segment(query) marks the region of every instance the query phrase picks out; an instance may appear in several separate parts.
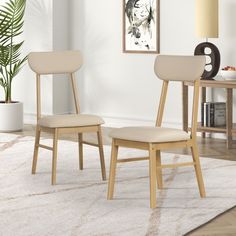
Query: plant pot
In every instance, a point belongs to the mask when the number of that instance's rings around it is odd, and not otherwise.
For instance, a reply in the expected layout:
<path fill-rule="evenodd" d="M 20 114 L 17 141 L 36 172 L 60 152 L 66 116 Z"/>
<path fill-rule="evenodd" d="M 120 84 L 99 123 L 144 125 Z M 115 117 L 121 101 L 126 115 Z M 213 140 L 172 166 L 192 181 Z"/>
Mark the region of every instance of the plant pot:
<path fill-rule="evenodd" d="M 1 101 L 0 102 L 0 131 L 7 132 L 23 130 L 23 103 L 19 102 L 5 103 Z"/>

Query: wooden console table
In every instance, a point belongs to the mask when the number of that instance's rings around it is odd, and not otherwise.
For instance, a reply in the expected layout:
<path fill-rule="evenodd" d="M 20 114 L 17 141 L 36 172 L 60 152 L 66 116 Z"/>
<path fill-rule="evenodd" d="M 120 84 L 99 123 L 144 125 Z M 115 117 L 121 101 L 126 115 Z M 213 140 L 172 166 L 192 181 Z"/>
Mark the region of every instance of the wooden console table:
<path fill-rule="evenodd" d="M 236 136 L 236 129 L 234 129 L 233 124 L 233 91 L 236 87 L 236 81 L 206 80 L 202 80 L 200 81 L 201 93 L 201 102 L 206 102 L 206 89 L 207 87 L 212 88 L 222 88 L 226 89 L 227 93 L 226 98 L 226 127 L 209 127 L 201 126 L 201 122 L 198 123 L 198 127 L 197 131 L 202 132 L 202 136 L 205 137 L 205 132 L 210 132 L 225 133 L 227 138 L 227 147 L 230 148 L 232 147 L 232 136 Z M 183 85 L 183 130 L 187 131 L 189 130 L 188 123 L 188 86 L 193 86 L 193 82 L 184 82 Z"/>

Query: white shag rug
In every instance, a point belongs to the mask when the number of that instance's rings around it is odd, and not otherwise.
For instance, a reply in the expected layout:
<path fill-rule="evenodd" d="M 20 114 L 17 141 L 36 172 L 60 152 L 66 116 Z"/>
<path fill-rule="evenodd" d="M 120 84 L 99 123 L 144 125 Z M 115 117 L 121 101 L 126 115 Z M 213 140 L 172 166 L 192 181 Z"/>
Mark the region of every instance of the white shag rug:
<path fill-rule="evenodd" d="M 51 151 L 40 149 L 36 176 L 31 174 L 31 168 L 34 138 L 0 133 L 0 235 L 7 236 L 43 236 L 47 235 L 58 236 L 110 235 L 115 236 L 132 235 L 158 235 L 165 236 L 182 235 L 207 222 L 219 214 L 236 205 L 236 162 L 202 158 L 201 161 L 207 196 L 204 200 L 200 198 L 193 168 L 185 167 L 174 169 L 164 170 L 164 189 L 157 192 L 158 207 L 152 211 L 149 207 L 149 190 L 148 165 L 147 161 L 122 164 L 118 164 L 117 177 L 114 200 L 106 201 L 107 187 L 107 181 L 102 181 L 101 176 L 99 158 L 97 148 L 85 146 L 84 156 L 84 164 L 85 168 L 82 172 L 78 168 L 78 147 L 77 143 L 66 141 L 59 141 L 59 147 L 57 177 L 57 185 L 52 187 L 50 183 L 51 173 Z M 163 162 L 169 162 L 188 161 L 190 157 L 163 153 Z M 121 149 L 120 154 L 124 157 L 135 155 L 143 155 L 143 151 L 128 149 Z M 110 147 L 104 146 L 105 152 L 107 175 L 109 171 Z M 50 144 L 51 140 L 44 139 L 44 143 Z"/>

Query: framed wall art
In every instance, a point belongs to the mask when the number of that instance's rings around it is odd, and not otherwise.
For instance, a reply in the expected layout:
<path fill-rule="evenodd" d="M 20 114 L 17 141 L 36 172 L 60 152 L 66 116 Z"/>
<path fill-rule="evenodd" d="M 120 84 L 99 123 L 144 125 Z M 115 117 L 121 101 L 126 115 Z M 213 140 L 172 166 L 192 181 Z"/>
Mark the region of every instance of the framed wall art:
<path fill-rule="evenodd" d="M 160 32 L 159 28 L 160 24 L 160 12 L 159 8 L 160 8 L 159 0 L 123 0 L 123 52 L 128 53 L 159 53 L 160 37 L 159 32 Z"/>

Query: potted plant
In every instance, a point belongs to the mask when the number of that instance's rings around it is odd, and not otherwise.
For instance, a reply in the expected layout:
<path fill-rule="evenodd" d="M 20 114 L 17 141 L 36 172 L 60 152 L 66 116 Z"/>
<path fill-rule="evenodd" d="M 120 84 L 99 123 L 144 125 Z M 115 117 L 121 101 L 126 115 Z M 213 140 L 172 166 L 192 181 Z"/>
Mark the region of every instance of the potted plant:
<path fill-rule="evenodd" d="M 12 100 L 12 85 L 13 79 L 18 73 L 27 59 L 27 56 L 21 58 L 21 48 L 24 42 L 18 40 L 18 36 L 22 34 L 22 29 L 24 21 L 23 18 L 25 10 L 26 0 L 8 0 L 4 5 L 0 6 L 0 86 L 4 89 L 5 100 L 0 102 L 0 131 L 10 131 L 21 130 L 23 127 L 23 103 Z"/>

